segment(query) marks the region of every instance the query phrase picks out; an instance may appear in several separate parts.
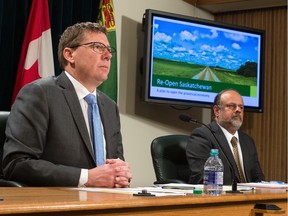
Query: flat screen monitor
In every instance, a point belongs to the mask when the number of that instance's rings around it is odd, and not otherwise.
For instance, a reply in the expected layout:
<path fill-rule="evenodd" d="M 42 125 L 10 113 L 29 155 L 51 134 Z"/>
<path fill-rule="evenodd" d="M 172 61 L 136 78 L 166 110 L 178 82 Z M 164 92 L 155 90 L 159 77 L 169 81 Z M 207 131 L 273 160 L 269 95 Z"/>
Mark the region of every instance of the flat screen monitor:
<path fill-rule="evenodd" d="M 227 24 L 210 20 L 201 19 L 157 10 L 147 9 L 143 17 L 144 47 L 143 65 L 144 75 L 144 101 L 150 103 L 157 103 L 173 105 L 196 106 L 207 108 L 211 107 L 217 94 L 224 89 L 235 89 L 241 94 L 244 100 L 245 110 L 259 112 L 263 112 L 263 82 L 264 66 L 263 62 L 264 54 L 264 39 L 265 33 L 263 30 Z"/>

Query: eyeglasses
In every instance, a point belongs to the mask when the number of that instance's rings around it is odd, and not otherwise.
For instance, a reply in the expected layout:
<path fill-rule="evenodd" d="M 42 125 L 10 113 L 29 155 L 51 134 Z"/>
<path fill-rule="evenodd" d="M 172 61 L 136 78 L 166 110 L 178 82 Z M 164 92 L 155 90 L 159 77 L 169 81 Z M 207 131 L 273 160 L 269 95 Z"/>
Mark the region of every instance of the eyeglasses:
<path fill-rule="evenodd" d="M 106 45 L 100 42 L 88 42 L 88 43 L 76 45 L 77 46 L 69 47 L 72 48 L 76 48 L 80 46 L 84 46 L 89 45 L 95 53 L 96 52 L 100 54 L 103 54 L 105 51 L 106 48 L 110 54 L 111 52 L 111 54 L 116 52 L 116 49 L 110 46 L 106 46 Z"/>
<path fill-rule="evenodd" d="M 237 108 L 238 106 L 242 112 L 244 109 L 244 105 L 239 105 L 232 103 L 228 104 L 226 104 L 223 106 L 233 111 L 235 111 Z M 219 105 L 217 106 L 221 107 L 224 105 Z"/>

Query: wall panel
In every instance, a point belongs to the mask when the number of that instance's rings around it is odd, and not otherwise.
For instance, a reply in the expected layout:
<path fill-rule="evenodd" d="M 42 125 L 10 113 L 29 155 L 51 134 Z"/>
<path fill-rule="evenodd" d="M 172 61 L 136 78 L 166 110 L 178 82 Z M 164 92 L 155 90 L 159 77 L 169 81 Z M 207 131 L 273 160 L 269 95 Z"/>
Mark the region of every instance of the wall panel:
<path fill-rule="evenodd" d="M 278 180 L 287 181 L 287 7 L 277 7 L 273 8 L 252 10 L 231 12 L 215 14 L 215 20 L 227 23 L 249 27 L 262 29 L 266 31 L 265 53 L 264 96 L 264 113 L 258 113 L 246 112 L 242 129 L 249 134 L 255 139 L 261 165 L 265 174 L 267 180 Z"/>

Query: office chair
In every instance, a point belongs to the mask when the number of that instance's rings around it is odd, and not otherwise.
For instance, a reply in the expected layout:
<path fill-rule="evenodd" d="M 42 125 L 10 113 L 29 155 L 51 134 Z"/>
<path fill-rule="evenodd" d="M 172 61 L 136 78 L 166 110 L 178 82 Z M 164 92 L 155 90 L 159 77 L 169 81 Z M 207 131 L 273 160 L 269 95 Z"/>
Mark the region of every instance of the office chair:
<path fill-rule="evenodd" d="M 153 140 L 151 144 L 151 153 L 153 165 L 157 181 L 154 182 L 154 184 L 181 183 L 188 183 L 190 174 L 190 169 L 186 157 L 186 147 L 189 136 L 185 135 L 167 135 L 165 136 L 158 137 Z"/>
<path fill-rule="evenodd" d="M 5 111 L 0 111 L 0 187 L 21 187 L 26 186 L 23 184 L 18 182 L 6 180 L 4 178 L 2 166 L 3 150 L 4 144 L 6 137 L 5 133 L 6 125 L 7 120 L 10 113 L 11 112 Z"/>

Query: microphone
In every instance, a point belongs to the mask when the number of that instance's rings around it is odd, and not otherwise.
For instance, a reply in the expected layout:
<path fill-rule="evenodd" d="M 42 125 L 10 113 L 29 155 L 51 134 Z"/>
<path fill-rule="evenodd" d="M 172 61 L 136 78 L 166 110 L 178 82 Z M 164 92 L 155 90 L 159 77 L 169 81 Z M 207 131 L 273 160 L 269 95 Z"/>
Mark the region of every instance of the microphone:
<path fill-rule="evenodd" d="M 197 120 L 193 119 L 189 116 L 185 114 L 180 114 L 179 117 L 179 119 L 185 122 L 198 124 L 202 125 L 208 129 L 212 135 L 214 139 L 216 142 L 217 147 L 219 148 L 225 159 L 228 163 L 229 167 L 231 171 L 233 180 L 232 181 L 232 190 L 230 191 L 226 191 L 226 193 L 243 193 L 237 190 L 237 182 L 235 172 L 231 163 L 226 154 L 225 154 L 223 149 L 215 135 L 211 128 L 209 127 L 205 124 Z"/>

